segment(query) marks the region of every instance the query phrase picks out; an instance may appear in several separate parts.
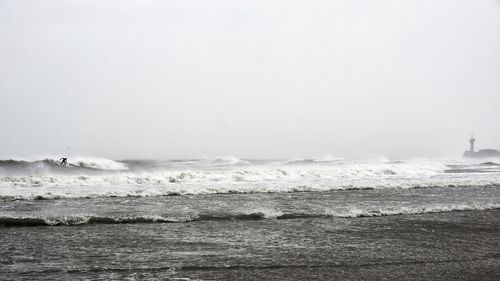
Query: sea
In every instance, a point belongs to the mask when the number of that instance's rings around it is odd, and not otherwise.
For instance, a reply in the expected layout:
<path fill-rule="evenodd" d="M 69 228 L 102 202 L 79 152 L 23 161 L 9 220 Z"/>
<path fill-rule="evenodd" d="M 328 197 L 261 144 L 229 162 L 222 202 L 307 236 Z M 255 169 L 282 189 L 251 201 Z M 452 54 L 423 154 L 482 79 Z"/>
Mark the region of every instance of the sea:
<path fill-rule="evenodd" d="M 55 157 L 0 160 L 0 280 L 388 280 L 500 280 L 500 160 L 428 159 L 391 160 L 385 157 L 357 160 L 328 157 L 316 159 L 258 160 L 231 157 L 161 160 L 115 160 L 91 157 L 70 157 L 66 166 L 61 166 Z"/>

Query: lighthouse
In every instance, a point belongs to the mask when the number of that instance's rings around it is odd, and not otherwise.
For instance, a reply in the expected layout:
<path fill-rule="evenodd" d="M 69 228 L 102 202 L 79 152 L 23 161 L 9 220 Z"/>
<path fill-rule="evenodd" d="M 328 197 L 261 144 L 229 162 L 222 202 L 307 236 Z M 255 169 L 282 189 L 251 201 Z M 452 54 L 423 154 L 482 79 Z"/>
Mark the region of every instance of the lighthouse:
<path fill-rule="evenodd" d="M 470 148 L 470 152 L 474 152 L 474 147 L 475 139 L 472 134 L 470 140 L 469 138 Z"/>
<path fill-rule="evenodd" d="M 469 140 L 470 145 L 470 149 L 469 150 L 464 152 L 463 157 L 466 158 L 489 158 L 500 159 L 500 150 L 492 149 L 481 149 L 476 152 L 475 149 L 475 143 L 476 139 L 474 138 L 472 134 Z"/>

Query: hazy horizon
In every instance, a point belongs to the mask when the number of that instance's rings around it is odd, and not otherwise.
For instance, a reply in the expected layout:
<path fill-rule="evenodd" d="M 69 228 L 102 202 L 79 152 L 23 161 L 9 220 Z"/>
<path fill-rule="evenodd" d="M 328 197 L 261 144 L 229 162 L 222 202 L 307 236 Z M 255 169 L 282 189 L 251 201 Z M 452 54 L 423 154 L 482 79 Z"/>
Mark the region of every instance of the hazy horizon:
<path fill-rule="evenodd" d="M 492 148 L 500 149 L 500 133 L 498 126 L 500 103 L 500 0 L 463 1 L 429 1 L 250 1 L 20 1 L 0 0 L 0 159 L 41 155 L 81 155 L 119 159 L 153 159 L 198 158 L 230 155 L 250 159 L 285 159 L 305 157 L 326 157 L 359 158 L 385 156 L 394 159 L 418 157 L 444 157 L 459 158 L 468 147 L 469 133 L 474 133 L 477 149 Z"/>

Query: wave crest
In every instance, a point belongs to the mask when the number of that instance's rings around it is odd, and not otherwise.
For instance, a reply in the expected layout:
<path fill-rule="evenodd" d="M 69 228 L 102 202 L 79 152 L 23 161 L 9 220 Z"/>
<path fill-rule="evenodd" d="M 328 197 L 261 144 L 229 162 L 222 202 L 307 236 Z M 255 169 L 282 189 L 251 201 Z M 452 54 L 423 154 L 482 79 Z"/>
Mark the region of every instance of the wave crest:
<path fill-rule="evenodd" d="M 239 213 L 210 213 L 194 214 L 183 216 L 126 216 L 122 217 L 118 216 L 71 216 L 49 217 L 12 217 L 4 216 L 0 217 L 0 226 L 9 227 L 38 226 L 71 226 L 93 224 L 124 224 L 147 223 L 182 223 L 202 221 L 230 221 L 253 220 L 275 219 L 279 220 L 313 218 L 351 218 L 374 217 L 401 215 L 409 215 L 460 211 L 487 210 L 500 209 L 500 204 L 489 204 L 472 203 L 468 204 L 444 205 L 429 206 L 389 208 L 373 210 L 367 209 L 329 210 L 322 212 L 301 212 L 285 213 L 273 210 L 259 210 L 255 212 Z"/>
<path fill-rule="evenodd" d="M 108 171 L 124 171 L 128 170 L 128 164 L 117 161 L 103 158 L 83 157 L 75 157 L 70 159 L 69 157 L 67 165 L 63 166 L 60 163 L 58 158 L 47 158 L 35 160 L 0 160 L 0 172 L 12 174 L 43 174 L 71 172 L 84 172 L 85 170 Z"/>

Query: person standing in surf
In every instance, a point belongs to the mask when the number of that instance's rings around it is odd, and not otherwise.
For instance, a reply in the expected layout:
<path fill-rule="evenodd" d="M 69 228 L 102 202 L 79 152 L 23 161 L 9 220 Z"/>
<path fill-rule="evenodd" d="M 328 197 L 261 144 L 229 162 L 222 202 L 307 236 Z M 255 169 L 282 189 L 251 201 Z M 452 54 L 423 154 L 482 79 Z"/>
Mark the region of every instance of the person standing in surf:
<path fill-rule="evenodd" d="M 61 158 L 58 160 L 62 160 L 61 161 L 60 165 L 63 166 L 67 165 L 67 158 Z"/>

